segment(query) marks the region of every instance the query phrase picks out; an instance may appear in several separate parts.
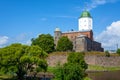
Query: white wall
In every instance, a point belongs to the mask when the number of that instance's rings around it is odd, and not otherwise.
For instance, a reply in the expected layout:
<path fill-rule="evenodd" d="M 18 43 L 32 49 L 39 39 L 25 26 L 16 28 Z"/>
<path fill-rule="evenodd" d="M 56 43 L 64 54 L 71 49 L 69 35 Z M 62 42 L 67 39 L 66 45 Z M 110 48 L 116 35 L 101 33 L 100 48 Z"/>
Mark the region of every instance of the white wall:
<path fill-rule="evenodd" d="M 92 28 L 93 24 L 91 23 L 93 23 L 92 18 L 79 18 L 78 23 L 79 31 L 88 30 L 92 30 Z"/>

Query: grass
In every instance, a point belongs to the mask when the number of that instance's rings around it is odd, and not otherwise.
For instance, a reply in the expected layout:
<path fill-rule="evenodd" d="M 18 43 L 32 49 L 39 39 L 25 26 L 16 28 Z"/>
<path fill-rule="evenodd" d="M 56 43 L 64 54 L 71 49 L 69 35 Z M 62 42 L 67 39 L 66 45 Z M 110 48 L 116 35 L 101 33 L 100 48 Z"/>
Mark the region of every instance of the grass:
<path fill-rule="evenodd" d="M 88 69 L 86 70 L 91 71 L 113 71 L 120 70 L 120 67 L 106 67 L 93 65 L 88 65 Z M 57 68 L 54 67 L 50 67 L 49 65 L 48 70 L 48 72 L 52 72 Z"/>
<path fill-rule="evenodd" d="M 89 65 L 88 68 L 88 70 L 93 71 L 111 71 L 120 70 L 120 67 L 106 67 L 93 65 Z"/>
<path fill-rule="evenodd" d="M 12 75 L 8 75 L 4 74 L 5 75 L 0 75 L 0 80 L 15 80 L 15 79 Z"/>
<path fill-rule="evenodd" d="M 99 52 L 95 51 L 91 51 L 89 52 L 85 52 L 85 55 L 96 55 L 105 56 L 107 54 L 104 52 Z M 72 52 L 53 52 L 48 55 L 48 56 L 61 55 L 70 55 L 68 54 Z M 120 55 L 116 54 L 118 53 L 113 53 L 109 55 L 112 56 L 120 56 Z"/>
<path fill-rule="evenodd" d="M 47 72 L 51 72 L 51 73 L 57 68 L 48 66 L 48 68 Z"/>
<path fill-rule="evenodd" d="M 88 77 L 85 77 L 84 80 L 93 80 Z"/>
<path fill-rule="evenodd" d="M 71 52 L 53 52 L 49 54 L 47 55 L 49 56 L 60 55 L 67 55 Z"/>

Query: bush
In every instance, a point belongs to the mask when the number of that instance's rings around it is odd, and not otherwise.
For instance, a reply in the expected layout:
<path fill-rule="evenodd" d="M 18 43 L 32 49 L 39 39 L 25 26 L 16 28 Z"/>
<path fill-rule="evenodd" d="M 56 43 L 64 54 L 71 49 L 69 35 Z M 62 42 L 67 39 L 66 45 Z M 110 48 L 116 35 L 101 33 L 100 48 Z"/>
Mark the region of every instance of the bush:
<path fill-rule="evenodd" d="M 105 55 L 106 57 L 110 57 L 110 55 L 109 51 L 105 51 Z"/>
<path fill-rule="evenodd" d="M 119 54 L 120 56 L 120 48 L 118 49 L 117 50 L 117 54 Z"/>
<path fill-rule="evenodd" d="M 62 65 L 58 64 L 56 67 L 56 68 L 55 72 L 54 70 L 55 78 L 54 80 L 83 80 L 85 76 L 85 70 L 86 70 L 88 65 L 85 63 L 84 59 L 84 55 L 81 53 L 70 53 L 67 60 L 68 62 Z"/>

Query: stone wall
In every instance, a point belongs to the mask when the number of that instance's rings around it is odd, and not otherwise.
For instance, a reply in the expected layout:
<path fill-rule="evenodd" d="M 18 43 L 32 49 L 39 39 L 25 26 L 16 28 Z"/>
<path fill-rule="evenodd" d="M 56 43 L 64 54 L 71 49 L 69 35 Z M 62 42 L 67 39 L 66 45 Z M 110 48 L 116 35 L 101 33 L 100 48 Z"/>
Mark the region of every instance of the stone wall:
<path fill-rule="evenodd" d="M 49 66 L 56 66 L 57 64 L 57 63 L 61 62 L 59 63 L 63 64 L 67 62 L 67 55 L 65 54 L 63 55 L 51 55 L 47 58 L 47 62 Z"/>
<path fill-rule="evenodd" d="M 115 56 L 107 57 L 99 55 L 86 55 L 85 58 L 86 63 L 92 65 L 104 66 L 108 67 L 106 66 L 111 67 L 120 66 L 120 56 Z M 59 62 L 62 64 L 67 62 L 67 55 L 66 54 L 64 55 L 52 55 L 47 58 L 48 65 L 50 66 L 54 66 Z"/>
<path fill-rule="evenodd" d="M 85 57 L 85 61 L 89 64 L 94 65 L 104 66 L 109 67 L 120 66 L 120 56 L 113 56 L 107 57 L 99 55 L 88 55 Z"/>

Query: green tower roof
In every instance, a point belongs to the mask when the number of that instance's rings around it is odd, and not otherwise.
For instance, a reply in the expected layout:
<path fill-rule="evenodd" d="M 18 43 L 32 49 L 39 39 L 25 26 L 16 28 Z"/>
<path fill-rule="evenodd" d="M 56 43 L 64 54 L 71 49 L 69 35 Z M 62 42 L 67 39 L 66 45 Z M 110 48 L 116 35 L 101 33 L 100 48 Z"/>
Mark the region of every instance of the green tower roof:
<path fill-rule="evenodd" d="M 87 11 L 83 11 L 80 17 L 81 18 L 87 17 L 91 18 L 91 16 L 89 12 Z"/>

